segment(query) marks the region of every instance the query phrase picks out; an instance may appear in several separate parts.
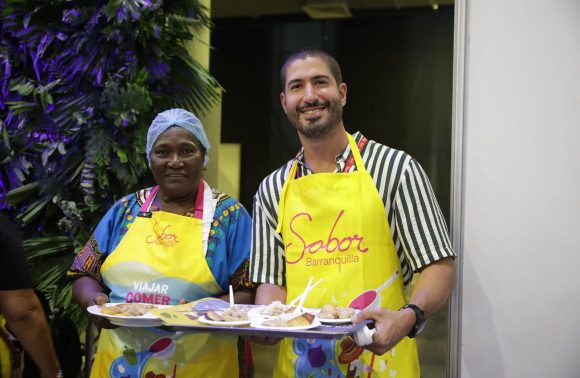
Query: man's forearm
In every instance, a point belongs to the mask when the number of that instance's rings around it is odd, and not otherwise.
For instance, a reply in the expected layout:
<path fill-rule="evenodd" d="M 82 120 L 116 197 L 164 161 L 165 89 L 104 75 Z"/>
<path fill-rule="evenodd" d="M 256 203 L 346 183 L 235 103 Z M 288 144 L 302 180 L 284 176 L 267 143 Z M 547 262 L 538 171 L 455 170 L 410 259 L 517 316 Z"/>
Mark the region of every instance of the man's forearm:
<path fill-rule="evenodd" d="M 421 273 L 415 285 L 410 302 L 415 304 L 421 308 L 424 312 L 426 317 L 428 317 L 436 312 L 448 299 L 453 287 L 455 270 L 454 267 L 454 260 L 451 258 L 446 258 L 435 262 L 426 267 Z"/>
<path fill-rule="evenodd" d="M 252 290 L 237 290 L 239 291 L 234 291 L 233 296 L 234 294 L 234 303 L 237 304 L 253 304 L 254 295 Z M 220 299 L 225 300 L 223 301 L 229 302 L 229 294 L 225 294 L 220 297 Z"/>
<path fill-rule="evenodd" d="M 256 292 L 256 296 L 255 303 L 259 305 L 268 305 L 274 301 L 286 302 L 286 287 L 266 283 L 264 283 L 259 285 Z"/>

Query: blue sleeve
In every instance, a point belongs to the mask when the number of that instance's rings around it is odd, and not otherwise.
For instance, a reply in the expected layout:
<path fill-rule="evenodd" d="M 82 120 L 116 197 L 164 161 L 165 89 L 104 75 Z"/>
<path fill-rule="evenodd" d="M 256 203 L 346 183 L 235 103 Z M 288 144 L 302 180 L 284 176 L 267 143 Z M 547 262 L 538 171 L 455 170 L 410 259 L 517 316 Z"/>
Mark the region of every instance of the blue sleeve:
<path fill-rule="evenodd" d="M 139 210 L 135 195 L 134 194 L 123 197 L 112 206 L 101 220 L 94 231 L 93 236 L 97 243 L 99 252 L 106 256 L 113 252 L 128 230 L 128 225 L 134 222 Z"/>
<path fill-rule="evenodd" d="M 210 232 L 210 236 L 206 258 L 214 277 L 225 293 L 227 293 L 230 283 L 236 291 L 250 285 L 248 273 L 251 238 L 251 219 L 249 213 L 240 203 L 229 197 L 220 202 L 216 208 L 214 219 Z"/>
<path fill-rule="evenodd" d="M 243 264 L 249 261 L 250 250 L 251 246 L 251 237 L 252 221 L 250 216 L 246 209 L 240 204 L 239 212 L 236 221 L 231 224 L 227 232 L 227 241 L 229 246 L 228 255 L 229 276 L 231 277 L 235 275 Z"/>
<path fill-rule="evenodd" d="M 113 205 L 102 218 L 89 239 L 80 252 L 76 254 L 72 264 L 67 273 L 68 278 L 75 279 L 84 276 L 88 276 L 92 277 L 98 281 L 101 281 L 100 270 L 102 264 L 106 257 L 113 252 L 127 231 L 127 226 L 132 223 L 137 215 L 140 208 L 136 200 L 136 196 L 133 194 L 124 197 Z"/>

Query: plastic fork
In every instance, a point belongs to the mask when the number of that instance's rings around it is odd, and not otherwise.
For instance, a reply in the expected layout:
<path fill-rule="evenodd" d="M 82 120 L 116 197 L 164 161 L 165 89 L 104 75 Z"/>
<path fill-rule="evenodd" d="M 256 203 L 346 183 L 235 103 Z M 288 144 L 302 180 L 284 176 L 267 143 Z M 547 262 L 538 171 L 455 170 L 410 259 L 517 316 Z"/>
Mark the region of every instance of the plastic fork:
<path fill-rule="evenodd" d="M 320 279 L 315 283 L 311 286 L 310 285 L 312 281 L 312 277 L 311 277 L 306 288 L 302 294 L 296 298 L 291 302 L 291 305 L 295 304 L 295 300 L 299 299 L 299 302 L 295 309 L 293 310 L 292 314 L 299 314 L 308 295 L 323 279 L 322 278 Z"/>
<path fill-rule="evenodd" d="M 324 279 L 320 279 L 315 283 L 311 286 L 309 286 L 312 280 L 312 276 L 311 279 L 308 284 L 306 289 L 301 294 L 296 297 L 289 303 L 288 302 L 288 306 L 292 307 L 297 304 L 296 303 L 304 298 L 304 296 L 320 283 Z"/>

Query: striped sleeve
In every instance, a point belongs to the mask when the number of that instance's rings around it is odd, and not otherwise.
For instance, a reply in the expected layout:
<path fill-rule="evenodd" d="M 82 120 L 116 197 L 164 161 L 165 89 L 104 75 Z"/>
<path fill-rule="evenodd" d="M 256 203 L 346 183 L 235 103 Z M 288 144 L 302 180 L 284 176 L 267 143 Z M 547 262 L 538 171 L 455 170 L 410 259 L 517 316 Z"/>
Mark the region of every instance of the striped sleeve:
<path fill-rule="evenodd" d="M 286 285 L 285 276 L 285 266 L 284 245 L 281 237 L 276 231 L 278 223 L 277 216 L 281 190 L 291 165 L 292 161 L 289 161 L 286 165 L 274 172 L 263 180 L 254 198 L 253 211 L 253 225 L 250 268 L 250 278 L 253 283 L 268 283 L 278 285 Z"/>
<path fill-rule="evenodd" d="M 385 206 L 385 210 L 393 240 L 401 267 L 403 279 L 406 286 L 412 279 L 413 271 L 407 259 L 403 248 L 400 241 L 398 228 L 395 219 L 396 210 L 395 205 L 395 197 L 404 171 L 404 167 L 407 166 L 411 157 L 403 151 L 397 150 L 369 140 L 368 146 L 362 152 L 363 160 L 368 171 L 372 177 Z"/>
<path fill-rule="evenodd" d="M 417 271 L 431 263 L 446 257 L 455 257 L 448 234 L 446 222 L 438 205 L 433 191 L 425 172 L 417 161 L 410 158 L 404 169 L 403 175 L 396 190 L 394 201 L 394 214 L 398 240 L 404 252 L 405 258 L 413 271 Z"/>

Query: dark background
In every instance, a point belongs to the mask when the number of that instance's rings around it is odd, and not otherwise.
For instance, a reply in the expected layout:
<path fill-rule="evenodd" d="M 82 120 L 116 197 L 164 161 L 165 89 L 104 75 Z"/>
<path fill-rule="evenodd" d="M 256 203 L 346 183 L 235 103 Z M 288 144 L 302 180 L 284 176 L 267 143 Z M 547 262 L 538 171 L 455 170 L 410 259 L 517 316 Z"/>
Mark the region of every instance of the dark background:
<path fill-rule="evenodd" d="M 445 7 L 435 11 L 427 9 L 389 10 L 357 13 L 353 19 L 343 20 L 314 21 L 297 17 L 291 18 L 228 19 L 216 20 L 212 36 L 211 71 L 225 89 L 222 106 L 222 143 L 242 143 L 240 200 L 251 212 L 253 196 L 259 184 L 264 177 L 295 155 L 299 148 L 299 141 L 295 130 L 288 122 L 280 104 L 279 70 L 286 56 L 295 49 L 303 47 L 318 47 L 335 56 L 341 66 L 348 89 L 344 118 L 346 129 L 351 133 L 358 130 L 370 138 L 394 148 L 405 150 L 419 161 L 429 176 L 444 215 L 448 220 L 450 177 L 452 85 L 453 27 L 453 7 Z"/>

